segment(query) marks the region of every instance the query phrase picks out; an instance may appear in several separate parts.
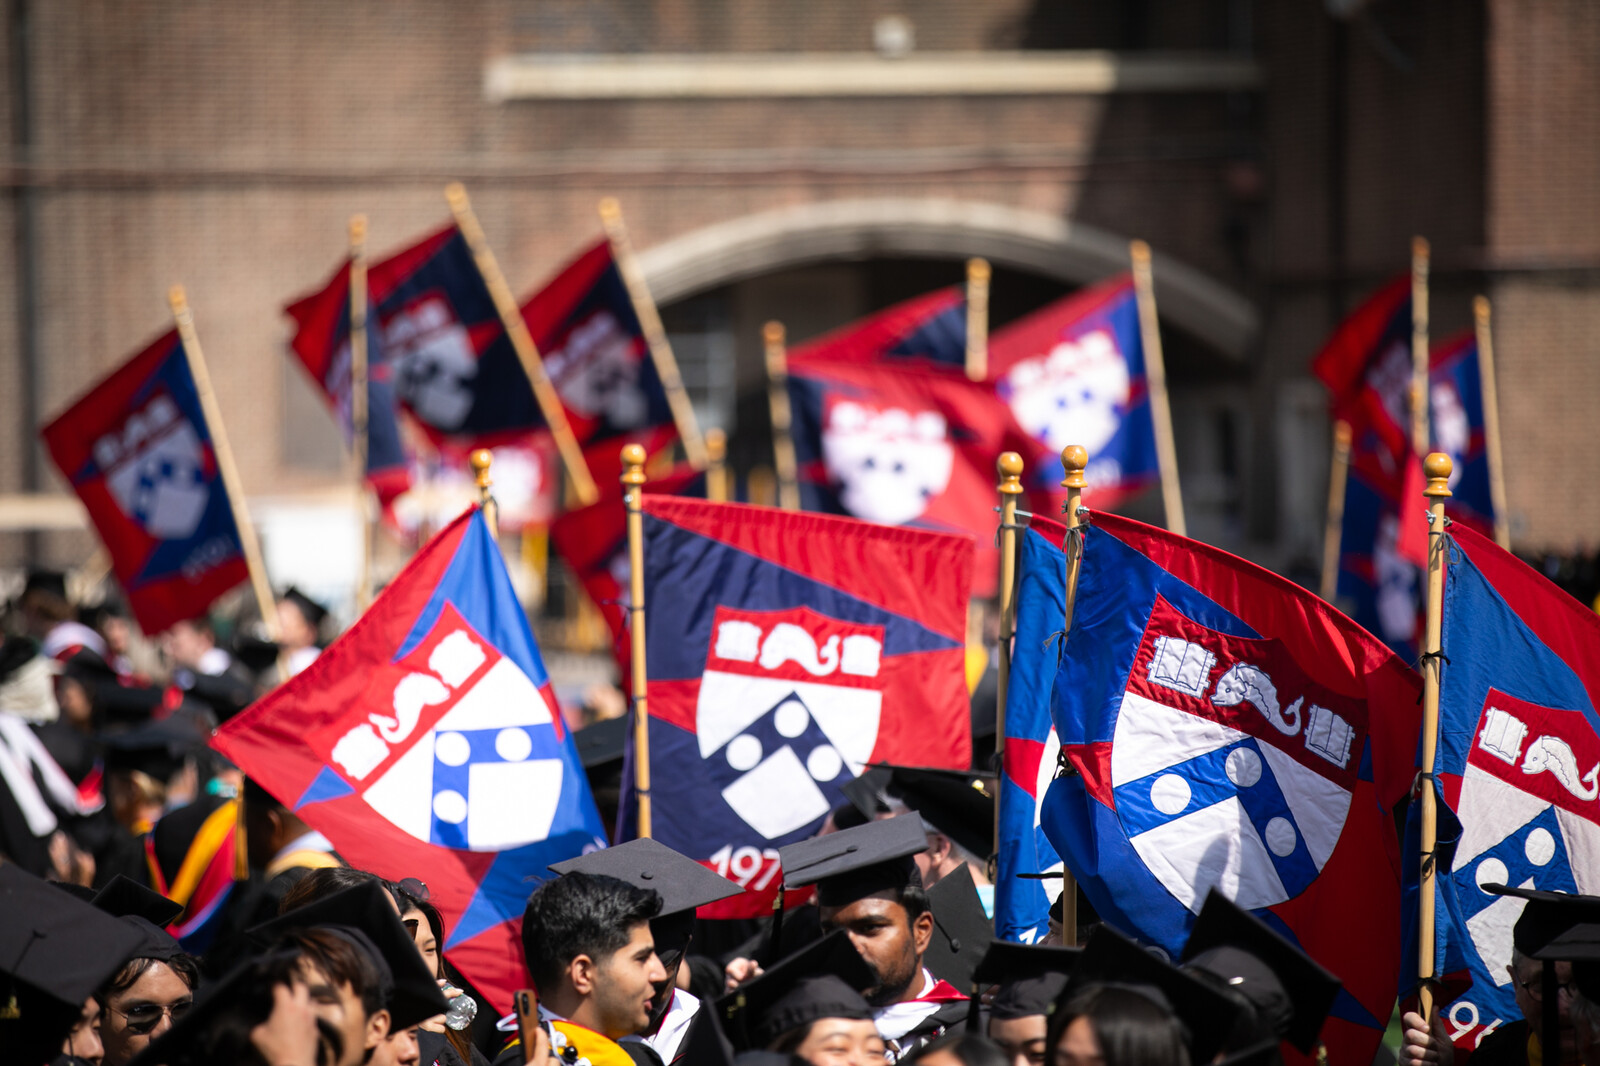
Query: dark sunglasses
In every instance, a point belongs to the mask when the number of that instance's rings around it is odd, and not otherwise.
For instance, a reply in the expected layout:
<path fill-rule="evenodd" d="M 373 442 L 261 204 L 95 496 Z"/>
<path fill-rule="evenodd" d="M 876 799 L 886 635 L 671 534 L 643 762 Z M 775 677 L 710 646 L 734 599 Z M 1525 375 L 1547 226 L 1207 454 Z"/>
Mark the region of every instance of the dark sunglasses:
<path fill-rule="evenodd" d="M 169 1016 L 175 1025 L 193 1006 L 193 999 L 180 1000 L 167 1006 L 151 1003 L 138 1004 L 125 1012 L 109 1006 L 105 1008 L 121 1016 L 126 1020 L 128 1031 L 137 1034 L 145 1034 L 151 1032 L 160 1022 L 164 1016 Z"/>
<path fill-rule="evenodd" d="M 428 887 L 425 883 L 414 877 L 405 877 L 396 884 L 400 891 L 421 902 L 429 902 L 430 896 Z"/>

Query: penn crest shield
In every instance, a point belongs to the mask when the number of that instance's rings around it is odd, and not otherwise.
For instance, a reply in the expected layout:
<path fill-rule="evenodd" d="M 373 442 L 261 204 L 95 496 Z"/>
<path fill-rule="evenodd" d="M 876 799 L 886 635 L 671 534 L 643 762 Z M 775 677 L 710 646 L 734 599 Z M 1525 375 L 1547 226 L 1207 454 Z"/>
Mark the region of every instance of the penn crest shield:
<path fill-rule="evenodd" d="M 1468 977 L 1472 985 L 1442 1008 L 1447 1032 L 1459 1047 L 1471 1048 L 1496 1029 L 1520 1017 L 1509 972 L 1512 929 L 1525 904 L 1522 899 L 1485 892 L 1488 884 L 1600 895 L 1594 856 L 1600 853 L 1600 717 L 1595 713 L 1600 686 L 1600 618 L 1482 535 L 1458 523 L 1449 533 L 1443 621 L 1437 778 L 1441 801 L 1442 876 L 1436 880 L 1436 973 Z M 1415 875 L 1411 876 L 1407 914 L 1415 915 Z"/>
<path fill-rule="evenodd" d="M 443 948 L 448 959 L 503 1011 L 527 980 L 516 941 L 523 906 L 550 864 L 605 845 L 605 836 L 570 735 L 564 727 L 538 649 L 483 518 L 475 510 L 465 513 L 425 546 L 355 625 L 329 647 L 312 666 L 225 724 L 212 743 L 309 825 L 325 834 L 352 864 L 392 879 L 415 875 L 425 881 L 451 932 Z"/>
<path fill-rule="evenodd" d="M 1370 1060 L 1393 1006 L 1400 963 L 1400 854 L 1391 810 L 1410 788 L 1420 716 L 1418 678 L 1375 638 L 1300 587 L 1226 553 L 1130 520 L 1097 513 L 1086 533 L 1074 617 L 1048 697 L 1064 763 L 1046 792 L 1040 822 L 1101 918 L 1176 957 L 1210 888 L 1217 888 L 1286 936 L 1342 979 L 1344 989 L 1322 1034 L 1332 1062 Z"/>
<path fill-rule="evenodd" d="M 767 914 L 779 884 L 778 848 L 815 833 L 830 809 L 846 801 L 841 787 L 872 761 L 965 768 L 970 758 L 963 636 L 973 547 L 963 538 L 818 515 L 646 495 L 646 598 L 653 837 L 738 882 L 747 892 L 713 908 L 718 918 Z M 635 814 L 631 775 L 625 769 L 621 837 L 631 836 Z"/>
<path fill-rule="evenodd" d="M 122 365 L 40 432 L 54 462 L 81 499 L 110 556 L 115 574 L 128 595 L 129 606 L 146 633 L 157 633 L 178 621 L 200 615 L 219 596 L 248 577 L 239 536 L 181 340 L 172 330 Z"/>

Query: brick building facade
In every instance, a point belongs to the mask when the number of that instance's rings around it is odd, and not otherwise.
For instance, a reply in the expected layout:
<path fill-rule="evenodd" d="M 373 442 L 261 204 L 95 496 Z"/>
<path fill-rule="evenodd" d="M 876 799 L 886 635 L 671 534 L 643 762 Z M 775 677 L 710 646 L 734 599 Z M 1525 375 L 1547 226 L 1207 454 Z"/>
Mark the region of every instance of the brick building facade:
<path fill-rule="evenodd" d="M 445 221 L 444 182 L 464 180 L 513 287 L 524 293 L 597 234 L 596 199 L 617 195 L 681 349 L 701 413 L 731 429 L 740 466 L 765 461 L 758 326 L 778 316 L 798 340 L 914 292 L 956 280 L 968 254 L 994 261 L 997 323 L 1113 270 L 1130 236 L 1155 247 L 1190 532 L 1289 570 L 1310 563 L 1320 545 L 1328 447 L 1321 391 L 1307 376 L 1308 361 L 1338 317 L 1405 263 L 1413 233 L 1434 243 L 1433 335 L 1467 327 L 1474 293 L 1493 298 L 1513 533 L 1520 547 L 1570 549 L 1600 535 L 1600 494 L 1550 490 L 1559 460 L 1600 446 L 1600 151 L 1592 105 L 1600 90 L 1600 11 L 1582 0 L 1372 0 L 1367 4 L 1225 0 L 729 3 L 724 0 L 377 0 L 239 5 L 186 0 L 8 0 L 4 68 L 7 196 L 0 200 L 0 235 L 13 269 L 0 272 L 0 494 L 62 491 L 33 444 L 33 428 L 166 324 L 166 287 L 185 283 L 250 494 L 305 493 L 343 483 L 334 426 L 285 354 L 284 301 L 320 281 L 343 254 L 347 216 L 364 211 L 379 254 Z M 78 563 L 93 547 L 85 533 L 0 534 L 0 563 Z"/>

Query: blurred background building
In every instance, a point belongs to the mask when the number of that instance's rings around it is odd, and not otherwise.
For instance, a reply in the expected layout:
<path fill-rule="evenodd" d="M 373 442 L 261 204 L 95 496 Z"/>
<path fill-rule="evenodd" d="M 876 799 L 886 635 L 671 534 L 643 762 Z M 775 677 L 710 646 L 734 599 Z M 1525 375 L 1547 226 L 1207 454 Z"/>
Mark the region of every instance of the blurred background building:
<path fill-rule="evenodd" d="M 285 567 L 332 550 L 353 482 L 332 417 L 286 349 L 285 301 L 319 284 L 344 255 L 346 219 L 366 212 L 375 257 L 448 221 L 443 184 L 464 181 L 513 288 L 524 294 L 600 233 L 594 206 L 602 194 L 619 197 L 703 422 L 727 429 L 737 471 L 771 462 L 759 327 L 778 317 L 794 342 L 960 277 L 968 255 L 992 261 L 994 325 L 1124 268 L 1130 237 L 1153 245 L 1189 533 L 1305 579 L 1320 552 L 1330 444 L 1324 397 L 1307 364 L 1347 310 L 1406 266 L 1413 234 L 1433 242 L 1433 337 L 1468 328 L 1474 294 L 1493 299 L 1513 539 L 1523 551 L 1590 549 L 1600 528 L 1600 497 L 1581 465 L 1600 445 L 1600 181 L 1600 6 L 1585 0 L 835 0 L 362 0 L 241 5 L 190 0 L 6 0 L 3 198 L 0 207 L 0 566 L 83 564 L 95 543 L 37 443 L 36 427 L 167 324 L 166 288 L 185 283 L 270 558 Z M 1131 512 L 1160 520 L 1155 493 Z"/>

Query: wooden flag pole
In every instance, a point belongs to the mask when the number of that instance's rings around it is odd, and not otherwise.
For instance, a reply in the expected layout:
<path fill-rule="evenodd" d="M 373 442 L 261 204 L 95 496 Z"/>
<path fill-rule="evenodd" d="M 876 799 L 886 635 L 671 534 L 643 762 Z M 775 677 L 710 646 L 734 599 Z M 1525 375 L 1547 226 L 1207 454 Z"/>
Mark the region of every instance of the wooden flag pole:
<path fill-rule="evenodd" d="M 1088 510 L 1082 506 L 1082 493 L 1087 484 L 1084 472 L 1088 462 L 1088 451 L 1079 445 L 1067 445 L 1061 453 L 1064 475 L 1060 485 L 1068 490 L 1065 508 L 1069 533 L 1064 542 L 1066 565 L 1064 596 L 1064 620 L 1062 642 L 1069 640 L 1074 617 L 1077 588 L 1082 559 L 1082 526 Z M 1062 933 L 1065 946 L 1076 946 L 1077 929 L 1076 910 L 1076 884 L 1074 874 L 1063 865 L 1062 910 Z"/>
<path fill-rule="evenodd" d="M 1494 534 L 1496 542 L 1501 548 L 1510 550 L 1509 517 L 1502 460 L 1496 377 L 1493 351 L 1490 302 L 1486 296 L 1476 296 L 1473 304 L 1483 412 L 1486 455 L 1489 474 L 1491 501 L 1494 511 Z"/>
<path fill-rule="evenodd" d="M 1000 537 L 999 603 L 1000 613 L 996 699 L 996 738 L 995 742 L 996 770 L 1002 769 L 1005 751 L 1006 725 L 1006 703 L 1015 619 L 1017 534 L 1016 514 L 1019 495 L 1024 491 L 1020 479 L 1025 464 L 1019 453 L 1007 451 L 1000 456 L 996 464 L 1000 480 L 996 488 L 1000 498 Z M 1000 809 L 996 802 L 994 832 L 994 854 L 998 856 L 1000 848 Z"/>
<path fill-rule="evenodd" d="M 252 587 L 269 639 L 276 641 L 279 632 L 276 605 L 266 571 L 255 529 L 250 520 L 240 478 L 194 325 L 183 285 L 173 285 L 169 291 L 169 302 L 211 440 L 220 475 L 238 532 Z"/>
<path fill-rule="evenodd" d="M 655 368 L 662 385 L 688 461 L 697 470 L 705 469 L 708 460 L 706 446 L 657 307 L 635 256 L 617 198 L 605 197 L 599 201 L 598 211 L 615 260 L 644 335 Z"/>
<path fill-rule="evenodd" d="M 966 339 L 965 368 L 967 377 L 975 382 L 987 378 L 989 295 L 991 272 L 990 264 L 983 258 L 972 258 L 967 261 L 966 310 Z"/>
<path fill-rule="evenodd" d="M 479 493 L 479 504 L 491 537 L 498 541 L 499 534 L 498 517 L 498 505 L 491 492 L 492 482 L 490 471 L 492 460 L 492 452 L 488 449 L 476 449 L 469 455 L 469 461 Z"/>
<path fill-rule="evenodd" d="M 1344 511 L 1352 437 L 1350 424 L 1343 420 L 1335 420 L 1321 577 L 1320 595 L 1325 601 L 1332 603 L 1336 597 Z"/>
<path fill-rule="evenodd" d="M 778 484 L 778 505 L 785 510 L 798 511 L 800 507 L 796 454 L 792 434 L 792 411 L 787 387 L 786 344 L 785 328 L 780 321 L 768 321 L 763 329 L 765 359 L 769 382 L 769 403 L 773 433 L 774 463 Z"/>
<path fill-rule="evenodd" d="M 728 489 L 728 472 L 726 466 L 726 434 L 719 428 L 713 427 L 706 430 L 704 440 L 707 460 L 706 475 L 706 499 L 713 502 L 727 502 L 730 495 Z"/>
<path fill-rule="evenodd" d="M 1428 556 L 1424 642 L 1420 664 L 1424 684 L 1421 756 L 1422 788 L 1421 803 L 1419 893 L 1419 1011 L 1427 1023 L 1431 1024 L 1434 1004 L 1434 964 L 1435 942 L 1434 854 L 1437 844 L 1437 817 L 1434 779 L 1440 695 L 1442 605 L 1445 559 L 1445 500 L 1452 495 L 1448 486 L 1453 464 L 1448 454 L 1430 453 L 1423 466 L 1427 481 L 1424 493 L 1428 500 Z"/>
<path fill-rule="evenodd" d="M 645 449 L 637 444 L 628 444 L 621 451 L 623 499 L 627 515 L 627 529 L 630 569 L 629 630 L 631 642 L 631 684 L 634 712 L 634 782 L 637 801 L 638 837 L 647 839 L 652 835 L 647 690 L 642 494 L 646 478 L 643 468 L 647 458 Z"/>
<path fill-rule="evenodd" d="M 598 502 L 599 494 L 580 447 L 572 431 L 561 401 L 548 376 L 539 352 L 528 331 L 525 320 L 489 246 L 463 186 L 452 182 L 444 191 L 457 225 L 466 240 L 521 365 L 530 382 L 535 399 L 551 432 L 576 497 L 584 506 Z"/>
<path fill-rule="evenodd" d="M 367 469 L 370 449 L 368 380 L 369 374 L 367 335 L 368 292 L 366 251 L 367 217 L 361 213 L 350 217 L 348 228 L 350 251 L 349 280 L 351 371 L 352 450 L 355 461 L 361 526 L 361 553 L 356 593 L 357 612 L 364 612 L 372 598 L 371 562 L 373 551 L 373 523 L 367 491 Z"/>
<path fill-rule="evenodd" d="M 1129 242 L 1141 337 L 1152 414 L 1152 418 L 1167 530 L 1182 536 L 1187 535 L 1184 516 L 1154 290 L 1151 254 L 1148 244 L 1140 239 Z"/>
<path fill-rule="evenodd" d="M 1430 245 L 1424 237 L 1414 237 L 1412 244 L 1412 361 L 1411 416 L 1412 447 L 1414 456 L 1428 455 L 1430 440 L 1429 397 L 1429 295 Z"/>

